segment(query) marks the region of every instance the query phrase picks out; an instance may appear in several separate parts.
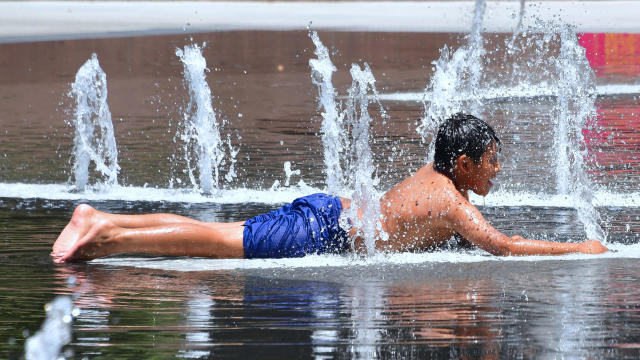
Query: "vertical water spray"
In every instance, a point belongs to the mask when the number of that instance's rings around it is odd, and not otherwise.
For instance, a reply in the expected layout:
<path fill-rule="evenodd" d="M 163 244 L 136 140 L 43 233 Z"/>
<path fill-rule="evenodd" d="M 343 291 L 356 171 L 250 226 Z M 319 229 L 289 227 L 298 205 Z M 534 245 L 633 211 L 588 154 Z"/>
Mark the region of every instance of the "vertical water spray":
<path fill-rule="evenodd" d="M 180 136 L 184 143 L 185 159 L 188 169 L 189 177 L 194 187 L 199 186 L 203 192 L 210 193 L 218 189 L 220 167 L 224 163 L 225 153 L 217 119 L 211 101 L 212 93 L 206 81 L 206 60 L 202 55 L 201 48 L 197 45 L 185 45 L 184 49 L 176 49 L 176 54 L 182 62 L 184 69 L 184 80 L 189 92 L 189 102 L 183 114 L 184 119 L 184 130 Z M 194 169 L 197 165 L 198 181 L 195 180 Z M 192 163 L 194 157 L 198 160 L 195 167 Z"/>
<path fill-rule="evenodd" d="M 476 0 L 474 11 L 473 22 L 472 26 L 471 33 L 470 43 L 473 48 L 478 48 L 482 47 L 482 32 L 483 20 L 486 8 L 486 0 Z"/>
<path fill-rule="evenodd" d="M 430 144 L 427 158 L 432 160 L 433 154 L 432 142 L 427 140 L 434 135 L 440 123 L 448 117 L 458 112 L 478 113 L 481 108 L 478 95 L 480 82 L 483 71 L 483 58 L 484 50 L 482 32 L 483 21 L 486 5 L 486 0 L 477 0 L 474 12 L 473 24 L 468 43 L 451 54 L 447 46 L 442 49 L 440 58 L 434 62 L 434 72 L 426 89 L 423 101 L 425 108 L 425 113 L 417 130 L 421 136 L 422 140 Z M 431 95 L 427 99 L 427 94 Z"/>
<path fill-rule="evenodd" d="M 525 0 L 520 0 L 520 7 L 518 17 L 518 21 L 510 42 L 509 43 L 508 47 L 510 50 L 513 46 L 515 42 L 516 37 L 521 33 L 523 26 L 523 22 L 525 13 L 526 5 Z"/>
<path fill-rule="evenodd" d="M 425 113 L 417 130 L 420 134 L 423 141 L 428 143 L 427 138 L 435 133 L 440 123 L 451 114 L 462 111 L 462 104 L 457 90 L 461 87 L 460 83 L 462 79 L 458 76 L 459 72 L 458 69 L 463 68 L 466 64 L 467 59 L 466 52 L 461 48 L 451 56 L 448 47 L 445 45 L 441 51 L 440 58 L 433 63 L 434 67 L 434 72 L 431 78 L 430 83 L 425 91 L 425 98 L 423 99 L 425 108 Z M 429 148 L 428 158 L 432 158 L 433 154 L 433 148 Z M 430 91 L 431 95 L 427 100 L 427 95 Z"/>
<path fill-rule="evenodd" d="M 386 235 L 382 229 L 380 201 L 379 195 L 376 189 L 379 180 L 375 174 L 375 167 L 373 163 L 373 158 L 370 146 L 370 128 L 372 119 L 368 110 L 369 105 L 372 101 L 368 91 L 371 91 L 380 108 L 381 116 L 386 117 L 386 113 L 378 100 L 378 95 L 375 85 L 375 79 L 367 63 L 362 70 L 358 65 L 353 64 L 350 71 L 353 81 L 348 93 L 348 98 L 345 110 L 345 118 L 348 125 L 351 129 L 352 142 L 350 155 L 352 159 L 349 169 L 349 177 L 352 181 L 353 190 L 350 218 L 354 219 L 355 227 L 359 229 L 359 235 L 363 237 L 368 254 L 373 254 L 375 250 L 375 238 L 386 239 Z M 361 220 L 357 215 L 358 209 L 361 213 Z"/>
<path fill-rule="evenodd" d="M 73 156 L 73 167 L 74 183 L 76 190 L 84 190 L 89 183 L 90 167 L 91 161 L 95 166 L 95 170 L 107 186 L 117 185 L 117 178 L 119 170 L 116 145 L 113 126 L 107 100 L 107 84 L 106 75 L 100 66 L 95 52 L 80 68 L 77 73 L 69 95 L 75 99 L 74 117 L 72 121 L 75 128 Z"/>
<path fill-rule="evenodd" d="M 469 62 L 470 68 L 470 81 L 468 90 L 476 96 L 477 87 L 479 83 L 482 72 L 482 57 L 485 53 L 483 43 L 482 29 L 483 25 L 483 20 L 486 8 L 486 0 L 476 0 L 476 4 L 474 10 L 473 24 L 469 42 L 470 48 L 470 54 L 471 58 Z M 477 112 L 477 103 L 473 102 L 473 112 Z"/>
<path fill-rule="evenodd" d="M 309 65 L 312 71 L 311 74 L 312 81 L 318 88 L 319 107 L 323 108 L 321 130 L 327 187 L 327 192 L 331 194 L 337 194 L 344 190 L 344 180 L 343 171 L 340 160 L 345 150 L 346 140 L 345 132 L 343 126 L 343 115 L 338 104 L 335 102 L 336 92 L 332 83 L 332 75 L 337 70 L 330 59 L 328 49 L 323 45 L 315 31 L 311 31 L 309 35 L 313 42 L 316 48 L 315 53 L 318 59 L 309 59 Z"/>
<path fill-rule="evenodd" d="M 354 221 L 355 228 L 359 229 L 359 235 L 364 238 L 367 253 L 371 254 L 375 252 L 375 242 L 377 237 L 383 239 L 387 237 L 382 228 L 379 195 L 375 188 L 379 181 L 375 175 L 375 168 L 370 146 L 370 127 L 372 119 L 367 109 L 373 100 L 378 103 L 382 118 L 387 116 L 378 99 L 374 76 L 366 62 L 363 70 L 356 64 L 352 65 L 350 72 L 353 79 L 344 110 L 340 111 L 341 106 L 335 102 L 336 93 L 331 78 L 336 69 L 330 59 L 328 50 L 321 42 L 316 32 L 310 32 L 310 36 L 316 47 L 315 53 L 318 58 L 309 61 L 312 72 L 312 81 L 318 88 L 320 105 L 323 110 L 322 114 L 323 120 L 321 128 L 327 179 L 327 192 L 337 194 L 353 189 L 350 216 Z M 361 211 L 361 219 L 356 214 Z M 371 91 L 374 99 L 369 95 Z"/>
<path fill-rule="evenodd" d="M 555 62 L 558 76 L 557 101 L 555 110 L 556 124 L 556 136 L 554 140 L 554 146 L 557 162 L 556 166 L 557 190 L 559 194 L 569 195 L 573 201 L 588 238 L 600 240 L 604 240 L 606 236 L 599 224 L 601 218 L 593 205 L 593 195 L 591 182 L 585 169 L 584 158 L 587 151 L 582 131 L 588 120 L 596 116 L 595 100 L 597 95 L 595 77 L 585 55 L 585 49 L 580 46 L 577 40 L 575 29 L 565 24 L 559 31 L 558 35 L 560 39 L 560 53 Z"/>
<path fill-rule="evenodd" d="M 293 175 L 298 175 L 298 177 L 301 173 L 302 172 L 298 169 L 294 170 L 292 169 L 292 165 L 290 161 L 285 161 L 284 164 L 284 170 L 286 178 L 285 181 L 285 186 L 290 186 L 290 182 L 292 174 Z"/>

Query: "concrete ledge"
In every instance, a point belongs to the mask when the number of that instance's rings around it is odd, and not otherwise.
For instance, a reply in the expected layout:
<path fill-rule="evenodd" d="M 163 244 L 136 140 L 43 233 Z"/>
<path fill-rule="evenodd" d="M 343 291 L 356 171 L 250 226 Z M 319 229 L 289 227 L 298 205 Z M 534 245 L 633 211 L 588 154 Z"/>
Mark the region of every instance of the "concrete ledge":
<path fill-rule="evenodd" d="M 45 1 L 24 2 L 9 1 L 0 3 L 0 42 L 16 42 L 157 34 L 170 34 L 240 30 L 305 30 L 311 21 L 315 30 L 403 32 L 467 32 L 471 29 L 474 1 L 378 2 L 199 2 L 186 1 L 176 2 L 154 1 L 75 2 Z M 560 20 L 573 25 L 581 32 L 618 32 L 635 33 L 640 32 L 640 1 L 551 1 L 547 2 L 526 2 L 524 25 L 534 24 L 536 20 Z M 517 23 L 520 4 L 516 1 L 488 2 L 484 20 L 485 30 L 491 32 L 512 32 Z"/>

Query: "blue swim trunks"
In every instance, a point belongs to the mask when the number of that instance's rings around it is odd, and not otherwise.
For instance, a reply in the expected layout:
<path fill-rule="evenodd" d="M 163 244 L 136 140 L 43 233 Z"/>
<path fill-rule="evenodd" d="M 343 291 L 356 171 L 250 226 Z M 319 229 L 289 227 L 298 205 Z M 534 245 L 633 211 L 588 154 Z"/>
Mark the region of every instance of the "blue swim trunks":
<path fill-rule="evenodd" d="M 349 247 L 348 233 L 339 227 L 339 218 L 342 211 L 342 204 L 338 197 L 320 193 L 295 199 L 291 204 L 285 205 L 278 209 L 265 214 L 259 215 L 244 222 L 243 242 L 245 258 L 269 258 L 300 257 L 310 254 L 335 253 L 342 253 L 348 251 Z"/>

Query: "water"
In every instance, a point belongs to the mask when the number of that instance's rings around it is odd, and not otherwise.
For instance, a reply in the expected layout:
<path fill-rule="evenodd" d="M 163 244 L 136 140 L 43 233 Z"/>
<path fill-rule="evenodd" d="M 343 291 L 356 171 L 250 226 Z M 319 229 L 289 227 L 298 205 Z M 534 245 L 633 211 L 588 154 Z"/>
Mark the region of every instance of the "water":
<path fill-rule="evenodd" d="M 74 337 L 62 351 L 71 350 L 74 358 L 214 357 L 218 358 L 295 357 L 333 358 L 552 357 L 638 358 L 640 327 L 637 318 L 640 226 L 638 100 L 640 96 L 637 35 L 606 34 L 607 61 L 595 66 L 596 117 L 583 131 L 586 149 L 584 167 L 593 184 L 594 201 L 613 252 L 603 256 L 518 257 L 498 258 L 479 251 L 441 251 L 429 253 L 378 254 L 370 258 L 327 256 L 274 260 L 228 260 L 152 257 L 129 254 L 81 264 L 55 266 L 49 256 L 51 245 L 76 205 L 86 201 L 102 210 L 123 213 L 169 212 L 205 220 L 239 221 L 274 208 L 294 197 L 327 188 L 321 131 L 323 110 L 317 111 L 317 87 L 309 78 L 309 59 L 317 57 L 307 31 L 251 32 L 240 31 L 196 35 L 193 42 L 181 35 L 0 45 L 0 62 L 7 71 L 0 73 L 0 105 L 4 110 L 0 148 L 0 224 L 2 235 L 0 357 L 12 359 L 24 356 L 24 340 L 38 331 L 46 317 L 42 307 L 59 295 L 74 296 L 73 305 L 81 310 L 71 325 Z M 472 198 L 488 220 L 502 232 L 558 241 L 579 241 L 587 236 L 571 197 L 557 194 L 554 147 L 556 95 L 548 86 L 516 88 L 500 77 L 506 92 L 496 88 L 481 94 L 483 110 L 503 140 L 502 171 L 490 196 Z M 426 147 L 416 129 L 424 111 L 420 98 L 434 75 L 430 68 L 445 43 L 454 51 L 468 43 L 463 34 L 447 34 L 319 32 L 319 36 L 330 49 L 335 71 L 331 82 L 343 103 L 352 83 L 351 64 L 369 64 L 388 120 L 382 120 L 378 104 L 369 105 L 371 158 L 376 165 L 379 191 L 386 189 L 424 164 Z M 211 105 L 233 122 L 232 145 L 237 151 L 237 176 L 214 195 L 194 191 L 190 180 L 168 186 L 175 176 L 170 159 L 183 148 L 174 134 L 190 97 L 183 87 L 183 67 L 174 49 L 207 42 L 201 50 L 210 70 L 206 79 L 216 96 Z M 78 69 L 94 51 L 109 79 L 109 106 L 113 115 L 120 170 L 117 186 L 104 190 L 88 186 L 84 192 L 69 192 L 74 134 L 60 103 Z M 512 34 L 484 34 L 484 46 L 493 61 L 486 68 L 489 74 L 500 73 L 500 59 L 510 56 L 504 46 Z M 522 44 L 544 42 L 544 35 L 527 33 L 516 41 L 518 57 L 530 51 Z M 270 190 L 275 181 L 286 182 L 285 162 L 291 163 L 291 186 Z M 560 42 L 548 42 L 549 53 L 559 54 Z"/>
<path fill-rule="evenodd" d="M 370 130 L 373 120 L 369 112 L 369 106 L 373 99 L 378 102 L 380 109 L 380 118 L 384 120 L 387 116 L 382 106 L 376 98 L 377 92 L 375 85 L 375 79 L 369 66 L 366 62 L 362 68 L 356 64 L 352 64 L 350 73 L 353 80 L 351 86 L 348 90 L 348 97 L 345 107 L 345 120 L 351 130 L 351 148 L 348 155 L 350 159 L 348 177 L 352 180 L 348 183 L 353 190 L 351 198 L 352 200 L 349 217 L 353 222 L 364 242 L 368 255 L 376 252 L 376 239 L 386 240 L 387 236 L 382 229 L 382 216 L 380 206 L 380 195 L 376 187 L 379 183 L 371 149 L 371 141 Z"/>
<path fill-rule="evenodd" d="M 486 5 L 484 1 L 478 0 L 475 7 L 473 27 L 467 45 L 460 48 L 450 56 L 447 46 L 443 48 L 441 56 L 434 64 L 435 73 L 424 95 L 425 114 L 418 129 L 424 141 L 431 142 L 440 123 L 451 114 L 461 111 L 466 113 L 479 114 L 487 111 L 482 99 L 490 92 L 497 98 L 506 98 L 510 96 L 509 86 L 516 86 L 530 94 L 532 89 L 546 86 L 557 99 L 553 112 L 556 124 L 554 140 L 557 194 L 569 196 L 573 201 L 588 238 L 604 241 L 607 237 L 600 225 L 600 216 L 593 204 L 593 192 L 590 177 L 584 170 L 583 159 L 587 155 L 582 133 L 583 129 L 595 115 L 595 77 L 585 56 L 584 50 L 578 43 L 575 29 L 561 24 L 538 22 L 534 28 L 522 29 L 525 6 L 521 3 L 519 21 L 511 40 L 501 46 L 508 56 L 494 59 L 499 61 L 501 70 L 493 75 L 489 69 L 492 58 L 487 59 L 482 34 L 482 22 Z M 516 41 L 518 36 L 526 37 L 526 32 L 543 35 L 542 39 L 522 45 Z M 559 42 L 559 51 L 555 53 L 549 49 L 549 42 Z M 514 56 L 523 51 L 529 52 L 525 57 Z M 432 159 L 433 151 L 431 146 L 427 160 Z M 544 76 L 537 76 L 540 71 Z M 500 48 L 494 48 L 494 53 Z"/>
<path fill-rule="evenodd" d="M 321 129 L 327 188 L 327 192 L 331 194 L 338 194 L 344 191 L 345 187 L 345 180 L 341 159 L 344 154 L 347 141 L 343 122 L 344 114 L 340 106 L 336 101 L 337 93 L 333 85 L 332 80 L 333 73 L 337 70 L 330 58 L 328 49 L 322 43 L 317 33 L 312 31 L 309 34 L 316 48 L 315 53 L 317 58 L 308 60 L 311 68 L 311 75 L 313 83 L 318 87 L 318 91 L 319 105 L 322 109 L 322 122 Z"/>
<path fill-rule="evenodd" d="M 585 56 L 585 50 L 579 45 L 573 28 L 567 26 L 561 29 L 559 36 L 561 44 L 560 53 L 556 61 L 557 71 L 560 76 L 558 82 L 558 96 L 556 108 L 557 115 L 557 127 L 554 145 L 557 157 L 556 180 L 559 194 L 568 194 L 572 197 L 580 219 L 584 226 L 587 237 L 601 241 L 605 240 L 606 236 L 600 225 L 601 220 L 599 214 L 593 204 L 593 197 L 591 181 L 584 168 L 584 159 L 587 154 L 582 131 L 585 126 L 594 119 L 596 114 L 595 101 L 596 94 L 595 87 L 595 76 Z"/>
<path fill-rule="evenodd" d="M 388 118 L 379 100 L 374 77 L 369 65 L 365 63 L 363 68 L 356 64 L 352 64 L 350 71 L 352 83 L 347 92 L 347 98 L 344 106 L 336 104 L 337 94 L 332 83 L 332 74 L 337 70 L 329 58 L 328 50 L 321 42 L 316 32 L 310 32 L 310 36 L 316 48 L 315 54 L 319 58 L 310 60 L 313 82 L 318 88 L 320 103 L 323 109 L 321 128 L 324 152 L 325 172 L 327 176 L 327 191 L 332 194 L 351 193 L 352 202 L 349 215 L 363 240 L 368 254 L 373 254 L 376 249 L 376 238 L 385 239 L 389 237 L 382 230 L 382 216 L 380 206 L 380 194 L 376 187 L 379 182 L 376 173 L 376 167 L 373 161 L 370 142 L 370 129 L 373 122 L 368 108 L 373 99 L 379 105 L 380 115 L 383 120 Z M 285 162 L 285 171 L 289 174 L 287 167 Z"/>
<path fill-rule="evenodd" d="M 69 95 L 75 101 L 73 113 L 74 117 L 72 122 L 75 129 L 73 159 L 73 165 L 74 185 L 77 190 L 84 190 L 89 183 L 90 171 L 90 164 L 94 163 L 96 176 L 103 181 L 106 187 L 117 185 L 117 179 L 119 168 L 117 159 L 118 155 L 111 116 L 107 100 L 107 82 L 105 72 L 101 69 L 95 52 L 80 68 L 76 74 L 75 81 L 72 85 Z"/>
<path fill-rule="evenodd" d="M 71 326 L 73 307 L 71 298 L 67 296 L 61 296 L 56 298 L 45 306 L 47 316 L 40 330 L 25 342 L 25 358 L 28 360 L 55 360 L 59 358 L 63 346 L 68 344 L 72 339 L 72 330 Z"/>
<path fill-rule="evenodd" d="M 479 114 L 481 105 L 479 101 L 484 91 L 479 90 L 481 76 L 486 70 L 483 66 L 484 45 L 481 29 L 485 3 L 478 0 L 474 14 L 474 26 L 467 44 L 459 48 L 455 52 L 451 53 L 447 45 L 442 47 L 439 59 L 433 62 L 433 74 L 423 97 L 424 113 L 418 130 L 423 141 L 429 148 L 426 160 L 431 162 L 434 150 L 432 146 L 434 138 L 440 123 L 453 114 L 460 112 L 465 112 L 473 114 Z"/>
<path fill-rule="evenodd" d="M 292 169 L 292 165 L 290 161 L 285 161 L 283 167 L 284 165 L 284 170 L 286 178 L 284 186 L 288 187 L 290 186 L 291 178 L 291 177 L 295 175 L 299 176 L 302 172 L 299 170 L 294 170 Z"/>
<path fill-rule="evenodd" d="M 520 0 L 520 6 L 519 11 L 517 17 L 518 17 L 518 21 L 510 42 L 508 47 L 512 47 L 518 37 L 523 29 L 523 22 L 526 11 L 526 1 L 524 0 Z"/>
<path fill-rule="evenodd" d="M 187 45 L 182 49 L 176 49 L 176 54 L 184 65 L 184 79 L 189 95 L 189 101 L 184 111 L 183 116 L 184 123 L 178 136 L 184 145 L 183 149 L 184 155 L 183 161 L 186 162 L 188 175 L 192 185 L 206 193 L 210 193 L 218 189 L 221 166 L 225 160 L 226 155 L 217 117 L 212 105 L 212 93 L 206 81 L 207 64 L 199 45 Z M 193 160 L 197 165 L 197 172 L 199 181 L 195 181 L 194 168 L 191 164 Z M 233 163 L 227 178 L 229 180 L 235 177 Z M 231 159 L 235 160 L 232 155 Z"/>

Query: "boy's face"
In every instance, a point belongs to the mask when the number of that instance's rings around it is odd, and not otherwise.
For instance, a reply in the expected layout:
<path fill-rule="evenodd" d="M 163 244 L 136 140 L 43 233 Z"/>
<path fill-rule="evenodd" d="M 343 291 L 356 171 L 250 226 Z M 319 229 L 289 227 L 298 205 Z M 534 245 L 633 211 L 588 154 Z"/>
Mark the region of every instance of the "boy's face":
<path fill-rule="evenodd" d="M 469 187 L 470 190 L 481 196 L 486 196 L 493 185 L 491 181 L 501 169 L 501 167 L 498 159 L 499 147 L 494 141 L 488 147 L 478 163 L 472 162 L 470 172 L 471 177 Z"/>

